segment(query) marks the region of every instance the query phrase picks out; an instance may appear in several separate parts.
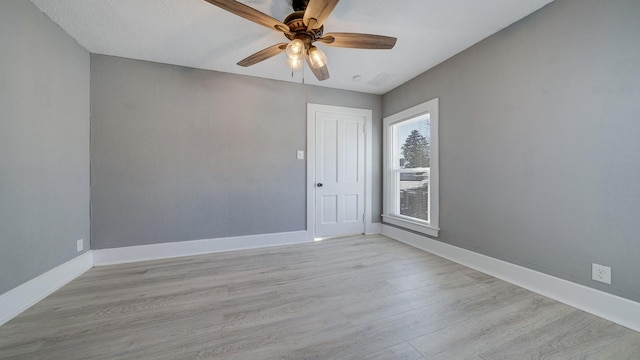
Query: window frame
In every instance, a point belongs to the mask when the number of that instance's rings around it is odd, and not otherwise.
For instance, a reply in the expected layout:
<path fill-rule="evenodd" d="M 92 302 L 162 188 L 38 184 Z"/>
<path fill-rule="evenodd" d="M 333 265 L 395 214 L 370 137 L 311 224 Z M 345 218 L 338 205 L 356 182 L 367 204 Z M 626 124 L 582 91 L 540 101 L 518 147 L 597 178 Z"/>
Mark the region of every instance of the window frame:
<path fill-rule="evenodd" d="M 383 118 L 383 167 L 384 171 L 383 186 L 383 222 L 435 237 L 439 236 L 439 149 L 438 132 L 439 128 L 438 113 L 439 98 L 435 98 L 390 116 Z M 430 149 L 429 158 L 430 162 L 429 173 L 429 221 L 419 219 L 399 214 L 394 212 L 399 198 L 398 183 L 397 178 L 401 172 L 412 172 L 424 170 L 423 168 L 411 169 L 394 169 L 394 160 L 399 157 L 398 150 L 394 145 L 394 126 L 404 122 L 414 121 L 425 114 L 429 114 L 430 122 Z"/>

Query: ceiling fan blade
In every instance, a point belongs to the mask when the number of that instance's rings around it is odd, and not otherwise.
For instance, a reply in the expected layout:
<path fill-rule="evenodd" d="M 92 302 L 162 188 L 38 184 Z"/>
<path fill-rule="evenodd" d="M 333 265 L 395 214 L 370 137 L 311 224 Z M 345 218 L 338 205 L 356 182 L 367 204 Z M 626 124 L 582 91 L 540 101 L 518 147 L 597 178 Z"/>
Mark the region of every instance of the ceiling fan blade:
<path fill-rule="evenodd" d="M 264 49 L 244 59 L 236 64 L 241 66 L 246 67 L 256 64 L 262 61 L 277 55 L 285 50 L 287 45 L 286 43 L 280 43 Z"/>
<path fill-rule="evenodd" d="M 326 65 L 320 68 L 314 68 L 311 64 L 310 59 L 308 55 L 305 56 L 308 65 L 312 72 L 319 81 L 323 81 L 329 79 L 329 73 L 328 69 Z"/>
<path fill-rule="evenodd" d="M 322 38 L 316 39 L 328 46 L 348 48 L 369 49 L 391 49 L 396 45 L 397 38 L 379 35 L 352 33 L 327 33 Z"/>
<path fill-rule="evenodd" d="M 256 23 L 272 29 L 286 33 L 290 33 L 289 27 L 285 24 L 278 20 L 255 9 L 234 0 L 204 0 L 209 3 Z"/>
<path fill-rule="evenodd" d="M 331 13 L 336 6 L 339 0 L 310 0 L 306 8 L 303 19 L 304 24 L 308 26 L 307 30 L 316 29 L 320 28 L 326 19 Z"/>

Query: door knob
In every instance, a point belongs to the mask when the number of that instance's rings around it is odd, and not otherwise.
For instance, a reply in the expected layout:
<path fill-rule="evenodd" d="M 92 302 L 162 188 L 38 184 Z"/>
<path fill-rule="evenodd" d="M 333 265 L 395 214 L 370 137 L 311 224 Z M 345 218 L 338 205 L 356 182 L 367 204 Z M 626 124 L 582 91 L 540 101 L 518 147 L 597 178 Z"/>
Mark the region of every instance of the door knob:
<path fill-rule="evenodd" d="M 317 183 L 317 187 L 320 187 L 318 188 L 323 187 L 323 184 L 321 183 Z"/>

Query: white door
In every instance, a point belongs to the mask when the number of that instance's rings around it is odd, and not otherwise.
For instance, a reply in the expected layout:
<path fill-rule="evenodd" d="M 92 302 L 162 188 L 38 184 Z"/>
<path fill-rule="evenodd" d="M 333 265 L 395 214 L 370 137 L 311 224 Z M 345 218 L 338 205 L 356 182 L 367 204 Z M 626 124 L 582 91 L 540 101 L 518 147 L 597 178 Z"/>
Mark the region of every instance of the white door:
<path fill-rule="evenodd" d="M 315 123 L 315 238 L 322 238 L 356 234 L 364 233 L 365 179 L 365 116 L 331 111 L 314 111 Z"/>

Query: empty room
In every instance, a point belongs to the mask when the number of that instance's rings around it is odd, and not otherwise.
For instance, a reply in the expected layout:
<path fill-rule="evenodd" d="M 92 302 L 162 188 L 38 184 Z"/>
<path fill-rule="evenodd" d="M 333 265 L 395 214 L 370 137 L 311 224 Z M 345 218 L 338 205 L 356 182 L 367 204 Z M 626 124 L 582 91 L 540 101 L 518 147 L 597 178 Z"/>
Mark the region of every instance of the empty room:
<path fill-rule="evenodd" d="M 0 359 L 100 359 L 355 360 L 640 359 L 640 140 L 640 0 L 457 0 L 453 1 L 289 0 L 0 0 Z"/>

